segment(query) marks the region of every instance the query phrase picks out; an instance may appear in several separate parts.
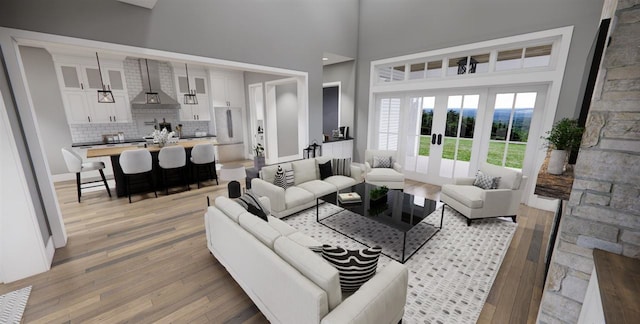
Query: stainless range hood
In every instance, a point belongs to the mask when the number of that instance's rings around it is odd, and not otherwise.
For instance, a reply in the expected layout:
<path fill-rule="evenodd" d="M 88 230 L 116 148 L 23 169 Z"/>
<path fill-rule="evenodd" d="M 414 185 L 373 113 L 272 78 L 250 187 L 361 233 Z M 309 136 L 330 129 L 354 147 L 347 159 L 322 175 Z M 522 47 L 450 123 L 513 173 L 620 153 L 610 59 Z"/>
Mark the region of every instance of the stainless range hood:
<path fill-rule="evenodd" d="M 145 59 L 139 59 L 140 73 L 142 80 L 143 91 L 134 98 L 131 103 L 131 108 L 142 109 L 156 109 L 167 108 L 174 109 L 181 108 L 181 105 L 173 98 L 161 90 L 160 84 L 159 65 L 157 61 L 149 60 L 145 63 Z M 160 104 L 148 104 L 146 101 L 146 92 L 149 92 L 149 84 L 151 84 L 151 90 L 158 93 L 160 97 Z M 147 63 L 149 71 L 146 69 Z"/>

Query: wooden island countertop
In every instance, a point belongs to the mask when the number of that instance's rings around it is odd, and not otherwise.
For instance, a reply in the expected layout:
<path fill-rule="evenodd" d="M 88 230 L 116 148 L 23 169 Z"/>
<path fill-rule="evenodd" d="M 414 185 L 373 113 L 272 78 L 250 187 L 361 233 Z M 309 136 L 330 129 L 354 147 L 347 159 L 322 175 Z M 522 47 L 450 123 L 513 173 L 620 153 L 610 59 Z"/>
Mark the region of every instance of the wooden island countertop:
<path fill-rule="evenodd" d="M 130 146 L 113 147 L 95 148 L 91 148 L 87 150 L 87 158 L 101 157 L 106 156 L 119 156 L 123 152 L 129 150 L 139 149 L 145 147 L 140 147 L 136 145 L 132 145 Z M 192 148 L 198 144 L 210 144 L 217 145 L 217 141 L 214 139 L 208 139 L 206 140 L 192 140 L 180 142 L 171 145 L 178 145 L 182 146 L 187 149 Z M 152 144 L 151 145 L 147 145 L 146 149 L 152 152 L 157 152 L 161 149 L 158 145 Z"/>

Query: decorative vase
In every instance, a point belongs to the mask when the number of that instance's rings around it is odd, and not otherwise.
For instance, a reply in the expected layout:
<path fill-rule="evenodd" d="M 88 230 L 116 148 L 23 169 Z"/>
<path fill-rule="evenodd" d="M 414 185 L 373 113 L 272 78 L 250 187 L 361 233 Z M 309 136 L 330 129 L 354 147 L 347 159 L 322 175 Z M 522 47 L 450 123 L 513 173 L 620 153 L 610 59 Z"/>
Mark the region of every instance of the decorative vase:
<path fill-rule="evenodd" d="M 265 164 L 265 157 L 263 156 L 257 156 L 255 157 L 254 158 L 254 168 L 257 170 L 261 170 L 261 169 Z"/>
<path fill-rule="evenodd" d="M 553 150 L 552 149 L 547 168 L 547 172 L 550 174 L 559 175 L 563 173 L 566 159 L 567 159 L 568 151 L 564 150 Z"/>

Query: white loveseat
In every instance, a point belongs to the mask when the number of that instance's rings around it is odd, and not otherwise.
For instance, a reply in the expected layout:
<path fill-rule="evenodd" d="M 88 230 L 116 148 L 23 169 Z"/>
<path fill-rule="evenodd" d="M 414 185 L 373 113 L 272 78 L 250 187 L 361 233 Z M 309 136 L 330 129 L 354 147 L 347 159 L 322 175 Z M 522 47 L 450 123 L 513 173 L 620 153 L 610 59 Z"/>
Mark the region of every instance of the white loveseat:
<path fill-rule="evenodd" d="M 320 256 L 310 250 L 307 246 L 319 246 L 319 242 L 297 231 L 292 227 L 277 218 L 270 216 L 267 222 L 249 213 L 235 202 L 225 197 L 217 197 L 214 206 L 209 207 L 205 215 L 205 224 L 208 248 L 216 258 L 239 284 L 269 321 L 273 323 L 394 323 L 398 323 L 402 318 L 406 301 L 408 278 L 408 272 L 405 266 L 393 261 L 383 268 L 379 267 L 376 274 L 352 295 L 343 299 L 337 270 Z"/>
<path fill-rule="evenodd" d="M 318 165 L 331 160 L 329 157 L 319 157 L 317 158 L 307 159 L 263 167 L 260 172 L 260 178 L 252 179 L 251 186 L 253 192 L 260 196 L 268 197 L 271 203 L 271 214 L 276 217 L 281 218 L 313 206 L 316 204 L 316 199 L 341 189 L 347 188 L 363 181 L 363 170 L 359 165 L 352 164 L 350 168 L 351 172 L 351 177 L 335 175 L 320 181 L 320 174 Z M 273 184 L 275 175 L 279 165 L 284 170 L 294 170 L 294 186 L 284 189 Z"/>

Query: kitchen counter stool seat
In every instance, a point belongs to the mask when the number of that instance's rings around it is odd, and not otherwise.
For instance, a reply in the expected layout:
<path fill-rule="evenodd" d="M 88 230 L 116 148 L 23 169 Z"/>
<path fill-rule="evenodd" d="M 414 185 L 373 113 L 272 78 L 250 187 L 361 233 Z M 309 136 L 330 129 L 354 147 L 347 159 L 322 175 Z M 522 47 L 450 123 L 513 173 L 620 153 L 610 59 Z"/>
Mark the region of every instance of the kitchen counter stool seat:
<path fill-rule="evenodd" d="M 168 191 L 167 172 L 170 170 L 176 170 L 180 172 L 183 183 L 188 191 L 190 189 L 185 172 L 186 162 L 186 150 L 181 146 L 168 146 L 161 149 L 158 156 L 159 164 L 162 170 L 163 177 L 163 181 L 165 188 L 165 192 L 168 196 L 169 193 Z"/>
<path fill-rule="evenodd" d="M 146 176 L 153 189 L 155 197 L 157 198 L 157 194 L 155 190 L 155 181 L 152 170 L 153 168 L 151 153 L 146 149 L 138 149 L 134 150 L 129 150 L 125 151 L 120 155 L 119 162 L 124 175 L 126 191 L 130 204 L 131 202 L 131 190 L 130 183 L 132 177 L 142 176 Z"/>
<path fill-rule="evenodd" d="M 77 194 L 78 202 L 81 203 L 81 185 L 83 184 L 81 180 L 81 173 L 89 171 L 99 171 L 104 185 L 110 197 L 111 197 L 111 192 L 103 172 L 105 166 L 104 162 L 96 161 L 83 161 L 83 158 L 78 154 L 72 150 L 67 148 L 62 148 L 62 153 L 69 172 L 72 172 L 76 173 Z M 89 183 L 94 183 L 92 182 L 86 182 Z"/>
<path fill-rule="evenodd" d="M 219 184 L 217 174 L 215 168 L 215 155 L 214 146 L 211 144 L 199 144 L 194 146 L 191 152 L 191 160 L 197 181 L 198 190 L 200 187 L 200 173 L 201 169 L 205 167 L 208 171 L 210 179 L 215 179 L 217 184 Z"/>

